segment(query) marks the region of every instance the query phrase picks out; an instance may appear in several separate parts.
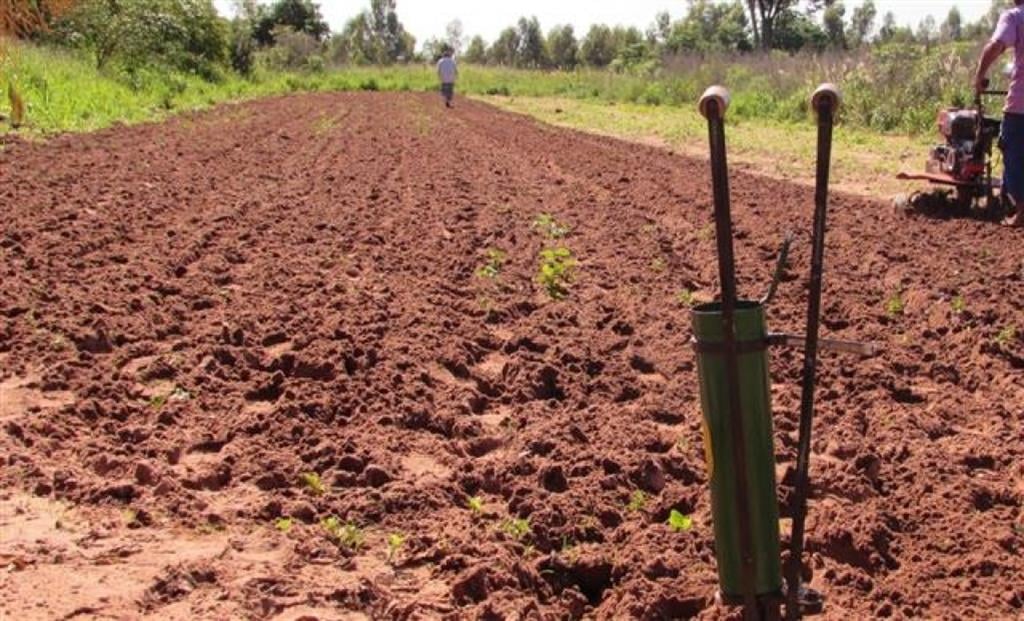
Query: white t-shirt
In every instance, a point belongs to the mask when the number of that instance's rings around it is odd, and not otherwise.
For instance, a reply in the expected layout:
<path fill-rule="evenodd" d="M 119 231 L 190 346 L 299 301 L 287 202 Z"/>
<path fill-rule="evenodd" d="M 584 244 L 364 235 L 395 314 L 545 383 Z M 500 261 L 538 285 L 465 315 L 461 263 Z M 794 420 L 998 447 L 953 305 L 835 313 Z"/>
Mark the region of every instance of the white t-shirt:
<path fill-rule="evenodd" d="M 450 57 L 444 57 L 438 62 L 437 69 L 441 82 L 446 84 L 455 83 L 458 73 L 454 58 Z"/>

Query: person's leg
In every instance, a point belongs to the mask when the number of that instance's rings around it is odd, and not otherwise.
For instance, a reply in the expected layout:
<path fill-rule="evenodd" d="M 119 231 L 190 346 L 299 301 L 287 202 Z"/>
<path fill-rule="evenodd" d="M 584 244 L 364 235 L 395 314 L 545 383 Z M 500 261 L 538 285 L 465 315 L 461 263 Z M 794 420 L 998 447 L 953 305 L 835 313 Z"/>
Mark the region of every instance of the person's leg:
<path fill-rule="evenodd" d="M 1015 205 L 1015 213 L 1006 223 L 1020 226 L 1024 226 L 1024 115 L 1006 114 L 1003 123 L 1001 141 L 1003 148 L 1004 170 L 1003 185 L 1002 189 Z"/>
<path fill-rule="evenodd" d="M 454 84 L 450 83 L 443 83 L 441 89 L 442 93 L 446 106 L 451 107 L 452 103 L 453 94 L 454 88 Z"/>

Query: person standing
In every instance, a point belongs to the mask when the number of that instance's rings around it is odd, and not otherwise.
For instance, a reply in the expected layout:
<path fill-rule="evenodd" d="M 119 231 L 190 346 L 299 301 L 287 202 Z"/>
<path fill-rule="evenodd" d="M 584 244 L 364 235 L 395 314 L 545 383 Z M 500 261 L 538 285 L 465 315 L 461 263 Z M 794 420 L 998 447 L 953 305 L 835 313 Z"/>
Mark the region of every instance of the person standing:
<path fill-rule="evenodd" d="M 438 75 L 441 83 L 441 92 L 445 102 L 446 107 L 453 108 L 453 100 L 455 83 L 458 76 L 458 70 L 453 55 L 453 50 L 449 47 L 445 47 L 441 58 L 438 63 L 437 68 Z"/>
<path fill-rule="evenodd" d="M 985 48 L 979 63 L 975 79 L 975 89 L 979 94 L 987 88 L 987 75 L 992 65 L 1008 49 L 1013 49 L 1015 56 L 1000 138 L 1000 145 L 1004 153 L 1004 174 L 1002 192 L 1009 197 L 1014 206 L 1014 213 L 1003 222 L 1007 225 L 1024 227 L 1024 0 L 1014 0 L 1016 6 L 1002 14 L 992 38 Z"/>

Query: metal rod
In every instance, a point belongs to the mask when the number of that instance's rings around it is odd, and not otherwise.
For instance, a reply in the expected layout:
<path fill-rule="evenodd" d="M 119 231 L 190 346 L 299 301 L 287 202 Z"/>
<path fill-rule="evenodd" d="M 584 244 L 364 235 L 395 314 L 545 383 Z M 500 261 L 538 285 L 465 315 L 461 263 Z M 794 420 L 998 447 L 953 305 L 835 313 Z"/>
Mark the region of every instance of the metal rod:
<path fill-rule="evenodd" d="M 708 122 L 720 284 L 722 297 L 723 335 L 731 433 L 735 479 L 735 490 L 738 521 L 744 619 L 757 621 L 762 617 L 757 599 L 755 582 L 756 578 L 753 554 L 747 465 L 744 426 L 740 399 L 738 363 L 735 328 L 735 314 L 737 298 L 724 122 L 724 116 L 728 103 L 728 93 L 724 88 L 712 87 L 702 96 L 700 107 Z"/>
<path fill-rule="evenodd" d="M 823 282 L 825 237 L 834 114 L 840 103 L 839 91 L 832 85 L 823 85 L 814 93 L 811 104 L 817 115 L 818 127 L 817 162 L 814 218 L 806 342 L 803 371 L 801 409 L 799 425 L 798 455 L 792 514 L 793 522 L 787 571 L 786 617 L 790 620 L 801 619 L 800 596 L 802 585 L 802 560 L 809 479 L 809 464 L 818 350 L 821 297 Z"/>
<path fill-rule="evenodd" d="M 829 351 L 864 356 L 875 356 L 880 349 L 876 343 L 865 343 L 833 339 L 825 339 L 819 338 L 817 342 L 818 351 Z M 807 336 L 779 333 L 769 333 L 768 338 L 768 344 L 774 346 L 792 347 L 807 350 Z"/>

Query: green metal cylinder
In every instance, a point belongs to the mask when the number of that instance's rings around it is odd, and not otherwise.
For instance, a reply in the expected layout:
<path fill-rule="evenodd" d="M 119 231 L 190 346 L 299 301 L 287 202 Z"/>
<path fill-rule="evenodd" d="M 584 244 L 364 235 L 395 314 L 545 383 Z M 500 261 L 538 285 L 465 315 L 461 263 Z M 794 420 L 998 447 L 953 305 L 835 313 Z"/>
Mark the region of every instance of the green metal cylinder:
<path fill-rule="evenodd" d="M 752 548 L 755 571 L 755 589 L 758 596 L 779 593 L 782 588 L 778 503 L 776 493 L 775 466 L 767 350 L 767 333 L 763 306 L 756 302 L 742 301 L 737 303 L 735 314 L 735 331 L 738 351 L 739 389 L 744 431 Z M 742 569 L 733 459 L 733 446 L 729 416 L 729 389 L 726 372 L 724 346 L 724 323 L 720 303 L 697 306 L 692 313 L 692 324 L 696 345 L 701 402 L 703 411 L 705 452 L 711 489 L 713 521 L 720 586 L 724 601 L 737 602 L 742 600 Z"/>

